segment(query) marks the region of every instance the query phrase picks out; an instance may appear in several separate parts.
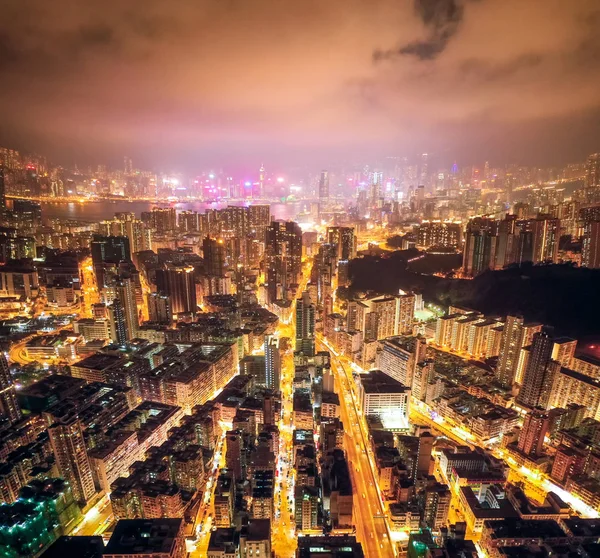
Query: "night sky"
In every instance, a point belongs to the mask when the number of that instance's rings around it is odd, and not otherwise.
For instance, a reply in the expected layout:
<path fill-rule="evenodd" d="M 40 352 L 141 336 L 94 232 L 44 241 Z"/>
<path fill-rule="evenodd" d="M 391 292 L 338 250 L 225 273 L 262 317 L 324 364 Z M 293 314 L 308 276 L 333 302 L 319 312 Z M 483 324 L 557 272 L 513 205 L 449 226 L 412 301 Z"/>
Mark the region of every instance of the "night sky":
<path fill-rule="evenodd" d="M 325 164 L 329 161 L 363 162 L 371 158 L 428 151 L 448 160 L 558 164 L 580 160 L 600 147 L 600 4 L 598 0 L 57 0 L 0 0 L 0 145 L 47 154 L 59 163 L 121 161 L 124 154 L 132 157 L 136 166 L 268 163 L 272 164 Z"/>

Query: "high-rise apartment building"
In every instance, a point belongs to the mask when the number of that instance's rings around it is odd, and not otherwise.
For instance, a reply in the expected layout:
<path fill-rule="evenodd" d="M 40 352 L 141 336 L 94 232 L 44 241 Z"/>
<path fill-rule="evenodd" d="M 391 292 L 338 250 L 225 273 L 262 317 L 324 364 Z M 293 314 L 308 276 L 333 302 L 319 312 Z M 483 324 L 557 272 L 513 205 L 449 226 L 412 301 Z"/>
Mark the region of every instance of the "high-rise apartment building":
<path fill-rule="evenodd" d="M 600 153 L 596 153 L 590 155 L 587 160 L 586 167 L 586 177 L 585 186 L 588 188 L 594 188 L 600 186 Z"/>
<path fill-rule="evenodd" d="M 518 316 L 507 316 L 501 338 L 499 356 L 496 371 L 496 375 L 500 383 L 509 389 L 515 382 L 519 383 L 519 364 L 522 357 L 522 350 L 531 344 L 535 333 L 539 332 L 542 328 L 542 324 L 526 324 L 523 318 Z"/>
<path fill-rule="evenodd" d="M 226 258 L 226 253 L 225 246 L 222 240 L 218 240 L 208 236 L 203 239 L 203 251 L 205 270 L 206 274 L 210 276 L 220 277 L 225 274 Z"/>
<path fill-rule="evenodd" d="M 335 247 L 336 256 L 338 261 L 348 261 L 356 257 L 357 247 L 357 239 L 355 233 L 355 229 L 352 227 L 328 227 L 327 232 L 327 239 L 328 243 Z"/>
<path fill-rule="evenodd" d="M 362 328 L 364 339 L 368 341 L 383 339 L 396 335 L 408 335 L 412 333 L 414 318 L 415 297 L 412 293 L 392 296 L 377 297 L 359 301 L 347 311 L 354 314 L 353 320 L 356 326 L 362 321 Z"/>
<path fill-rule="evenodd" d="M 12 422 L 17 422 L 21 417 L 21 413 L 16 394 L 14 385 L 11 378 L 7 360 L 2 351 L 0 354 L 0 415 Z"/>
<path fill-rule="evenodd" d="M 4 166 L 0 164 L 0 213 L 6 208 L 6 200 L 5 179 L 5 173 Z"/>
<path fill-rule="evenodd" d="M 247 208 L 248 214 L 248 232 L 258 239 L 262 242 L 265 238 L 266 230 L 269 226 L 271 221 L 270 210 L 270 205 L 255 205 L 253 204 Z"/>
<path fill-rule="evenodd" d="M 425 491 L 424 521 L 430 529 L 439 530 L 441 527 L 446 526 L 451 503 L 452 494 L 447 485 L 437 482 L 426 486 Z"/>
<path fill-rule="evenodd" d="M 265 350 L 265 384 L 267 388 L 277 391 L 280 389 L 281 363 L 281 354 L 279 346 L 279 338 L 268 334 L 265 338 L 264 348 Z"/>
<path fill-rule="evenodd" d="M 500 351 L 496 372 L 496 375 L 501 384 L 506 387 L 512 387 L 518 363 L 520 352 L 522 348 L 523 317 L 507 316 L 501 340 Z"/>
<path fill-rule="evenodd" d="M 293 296 L 292 285 L 298 284 L 302 262 L 302 232 L 300 227 L 297 223 L 290 221 L 273 221 L 266 230 L 265 241 L 265 260 L 267 291 L 267 298 L 269 303 L 279 300 L 290 300 Z"/>
<path fill-rule="evenodd" d="M 133 220 L 129 220 L 124 223 L 124 234 L 128 239 L 131 253 L 135 253 L 147 250 L 152 250 L 152 244 L 151 231 L 141 220 L 135 219 Z"/>
<path fill-rule="evenodd" d="M 382 350 L 378 355 L 378 368 L 389 376 L 408 387 L 412 386 L 416 365 L 425 358 L 426 348 L 425 338 L 416 337 L 391 337 L 384 340 L 381 346 Z"/>
<path fill-rule="evenodd" d="M 300 351 L 306 355 L 311 356 L 315 355 L 315 336 L 316 308 L 311 299 L 308 291 L 305 291 L 300 299 L 296 300 L 296 351 Z"/>
<path fill-rule="evenodd" d="M 544 438 L 549 431 L 550 427 L 550 419 L 548 414 L 539 410 L 532 410 L 526 414 L 521 432 L 518 441 L 518 449 L 526 455 L 535 457 L 543 454 L 543 450 Z"/>
<path fill-rule="evenodd" d="M 115 286 L 116 297 L 120 303 L 125 320 L 126 336 L 128 340 L 135 338 L 139 327 L 139 317 L 136 299 L 135 285 L 133 278 L 126 276 L 120 277 Z"/>
<path fill-rule="evenodd" d="M 444 247 L 455 248 L 460 246 L 462 237 L 461 225 L 457 223 L 437 221 L 424 221 L 418 226 L 417 233 L 417 245 L 425 248 L 434 247 Z"/>
<path fill-rule="evenodd" d="M 493 269 L 495 264 L 497 224 L 496 220 L 480 217 L 471 220 L 467 225 L 465 236 L 465 242 L 463 256 L 463 273 L 468 276 L 475 276 L 489 269 Z"/>
<path fill-rule="evenodd" d="M 50 426 L 48 430 L 50 441 L 54 454 L 56 463 L 61 477 L 68 481 L 72 488 L 74 497 L 81 503 L 85 503 L 91 499 L 95 492 L 93 477 L 84 439 L 82 426 L 80 420 L 74 415 L 69 415 Z"/>
<path fill-rule="evenodd" d="M 149 317 L 150 322 L 162 324 L 171 324 L 173 315 L 171 308 L 171 304 L 169 296 L 164 294 L 152 292 L 147 294 L 147 301 Z"/>
<path fill-rule="evenodd" d="M 116 265 L 131 261 L 130 240 L 125 236 L 109 236 L 95 235 L 90 244 L 93 265 L 99 290 L 106 286 L 105 273 L 105 269 L 107 265 Z"/>
<path fill-rule="evenodd" d="M 150 225 L 157 233 L 165 233 L 175 231 L 177 227 L 176 212 L 175 208 L 160 208 L 154 207 L 150 214 Z"/>
<path fill-rule="evenodd" d="M 168 296 L 171 304 L 171 311 L 174 317 L 182 314 L 194 314 L 197 310 L 197 305 L 196 290 L 194 276 L 194 269 L 191 265 L 167 263 L 164 268 L 156 270 L 156 282 L 158 291 L 163 294 Z"/>
<path fill-rule="evenodd" d="M 192 211 L 186 210 L 180 212 L 178 216 L 178 228 L 181 233 L 199 232 L 199 217 L 197 211 Z"/>
<path fill-rule="evenodd" d="M 518 404 L 531 408 L 540 407 L 544 409 L 547 407 L 551 392 L 554 377 L 560 367 L 559 363 L 551 359 L 553 347 L 553 339 L 549 332 L 542 330 L 534 335 L 528 360 L 520 390 L 516 400 Z"/>
<path fill-rule="evenodd" d="M 130 338 L 125 316 L 125 310 L 119 298 L 116 298 L 111 305 L 109 305 L 107 309 L 109 322 L 109 335 L 111 340 L 115 343 L 121 346 L 125 345 Z"/>
<path fill-rule="evenodd" d="M 600 267 L 600 219 L 595 221 L 591 221 L 584 225 L 584 232 L 582 242 L 582 266 L 595 269 Z"/>

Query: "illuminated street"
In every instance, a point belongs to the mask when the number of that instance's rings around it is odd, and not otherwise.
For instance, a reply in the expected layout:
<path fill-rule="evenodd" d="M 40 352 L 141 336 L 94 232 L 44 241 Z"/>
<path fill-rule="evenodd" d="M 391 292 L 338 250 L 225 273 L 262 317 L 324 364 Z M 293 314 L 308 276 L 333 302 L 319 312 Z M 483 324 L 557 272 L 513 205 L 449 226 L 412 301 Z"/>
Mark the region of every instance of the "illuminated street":
<path fill-rule="evenodd" d="M 354 504 L 355 524 L 357 528 L 357 537 L 362 543 L 367 556 L 391 557 L 395 555 L 385 507 L 382 501 L 377 479 L 377 475 L 368 438 L 366 427 L 352 384 L 352 375 L 342 363 L 341 359 L 332 348 L 322 337 L 318 337 L 318 343 L 331 352 L 332 367 L 337 391 L 340 397 L 341 415 L 346 434 L 344 438 L 344 449 L 346 450 L 354 487 Z"/>

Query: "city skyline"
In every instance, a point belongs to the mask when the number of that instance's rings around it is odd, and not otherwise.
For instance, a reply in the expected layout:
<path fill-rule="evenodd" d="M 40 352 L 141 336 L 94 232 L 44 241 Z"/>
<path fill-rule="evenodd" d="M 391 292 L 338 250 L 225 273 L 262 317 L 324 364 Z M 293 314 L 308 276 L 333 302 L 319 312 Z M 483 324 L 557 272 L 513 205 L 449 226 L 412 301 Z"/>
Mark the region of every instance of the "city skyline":
<path fill-rule="evenodd" d="M 348 558 L 489 558 L 600 555 L 600 94 L 599 0 L 303 0 L 231 0 L 23 1 L 4 6 L 0 29 L 0 447 L 0 555 L 4 558 Z"/>
<path fill-rule="evenodd" d="M 84 9 L 54 2 L 51 8 L 41 1 L 13 4 L 1 24 L 4 84 L 0 99 L 3 127 L 0 142 L 27 151 L 44 152 L 57 161 L 86 163 L 119 160 L 126 153 L 147 168 L 157 161 L 163 166 L 188 169 L 198 163 L 255 165 L 268 155 L 275 165 L 316 164 L 325 168 L 330 161 L 432 151 L 450 159 L 485 160 L 496 156 L 500 161 L 539 165 L 563 164 L 599 150 L 600 79 L 594 65 L 599 47 L 592 23 L 599 17 L 595 1 L 586 0 L 577 3 L 525 1 L 416 0 L 412 2 L 306 2 L 285 8 L 274 0 L 228 4 L 210 0 L 174 8 L 157 0 L 141 4 L 88 3 Z"/>

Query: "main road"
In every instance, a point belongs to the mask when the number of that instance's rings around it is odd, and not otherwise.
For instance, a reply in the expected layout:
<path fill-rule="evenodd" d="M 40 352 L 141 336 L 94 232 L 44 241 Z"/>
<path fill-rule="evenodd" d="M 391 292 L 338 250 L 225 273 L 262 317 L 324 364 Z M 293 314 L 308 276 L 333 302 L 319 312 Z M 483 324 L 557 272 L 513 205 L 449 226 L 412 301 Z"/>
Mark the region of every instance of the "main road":
<path fill-rule="evenodd" d="M 353 482 L 354 496 L 353 509 L 357 538 L 362 545 L 366 556 L 370 557 L 387 558 L 395 557 L 395 553 L 385 508 L 379 488 L 374 461 L 365 424 L 353 386 L 352 372 L 347 370 L 337 352 L 320 334 L 317 338 L 317 344 L 323 349 L 330 351 L 335 387 L 340 399 L 340 411 L 345 433 L 344 444 Z"/>

